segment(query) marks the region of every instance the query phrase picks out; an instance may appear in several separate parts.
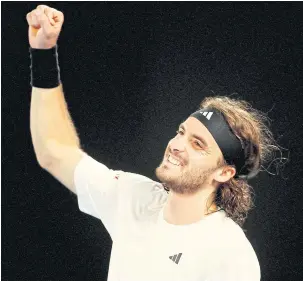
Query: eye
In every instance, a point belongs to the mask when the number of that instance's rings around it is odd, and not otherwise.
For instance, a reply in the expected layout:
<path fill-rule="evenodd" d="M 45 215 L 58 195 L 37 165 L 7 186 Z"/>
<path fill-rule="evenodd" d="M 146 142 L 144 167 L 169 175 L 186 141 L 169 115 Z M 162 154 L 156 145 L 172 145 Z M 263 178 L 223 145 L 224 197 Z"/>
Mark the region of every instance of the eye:
<path fill-rule="evenodd" d="M 193 142 L 201 148 L 203 148 L 203 146 L 200 142 L 196 141 Z"/>
<path fill-rule="evenodd" d="M 179 130 L 176 131 L 177 134 L 181 134 L 182 136 L 183 132 L 184 131 Z"/>

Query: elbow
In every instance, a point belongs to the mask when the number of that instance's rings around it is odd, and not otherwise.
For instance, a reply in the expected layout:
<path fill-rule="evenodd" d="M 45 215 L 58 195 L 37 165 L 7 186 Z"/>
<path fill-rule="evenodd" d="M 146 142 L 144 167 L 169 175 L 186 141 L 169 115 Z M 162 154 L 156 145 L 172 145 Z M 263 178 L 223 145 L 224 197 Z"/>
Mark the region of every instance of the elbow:
<path fill-rule="evenodd" d="M 78 151 L 81 150 L 76 144 L 71 145 L 63 144 L 62 144 L 55 140 L 49 140 L 44 147 L 44 149 L 39 151 L 41 152 L 40 153 L 36 153 L 36 156 L 39 166 L 48 171 L 50 171 L 51 168 L 55 166 L 60 165 L 60 163 L 66 159 L 68 159 Z"/>
<path fill-rule="evenodd" d="M 36 155 L 36 159 L 40 167 L 45 170 L 49 170 L 47 169 L 52 165 L 53 161 L 50 156 L 44 155 Z"/>
<path fill-rule="evenodd" d="M 57 155 L 51 150 L 48 143 L 47 144 L 44 148 L 39 150 L 35 150 L 36 159 L 40 167 L 46 170 L 52 165 L 53 165 L 53 161 L 54 162 Z"/>

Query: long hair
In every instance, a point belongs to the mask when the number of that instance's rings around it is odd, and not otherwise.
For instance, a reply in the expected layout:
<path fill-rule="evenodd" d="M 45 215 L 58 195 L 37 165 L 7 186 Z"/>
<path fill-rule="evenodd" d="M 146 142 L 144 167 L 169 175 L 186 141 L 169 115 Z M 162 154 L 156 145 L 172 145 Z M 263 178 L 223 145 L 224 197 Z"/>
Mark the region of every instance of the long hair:
<path fill-rule="evenodd" d="M 245 149 L 247 159 L 246 163 L 248 163 L 253 167 L 257 161 L 261 161 L 261 165 L 270 160 L 276 150 L 280 150 L 273 137 L 272 133 L 267 125 L 269 122 L 269 118 L 262 112 L 254 108 L 246 101 L 224 96 L 205 97 L 200 105 L 200 108 L 212 107 L 222 112 L 235 135 L 243 141 L 243 143 L 253 143 L 255 150 Z M 216 191 L 215 201 L 217 206 L 225 210 L 227 216 L 232 218 L 236 223 L 242 227 L 249 211 L 254 207 L 253 200 L 253 189 L 246 180 L 233 178 L 221 184 Z M 228 165 L 223 158 L 217 162 L 219 167 L 226 165 Z"/>

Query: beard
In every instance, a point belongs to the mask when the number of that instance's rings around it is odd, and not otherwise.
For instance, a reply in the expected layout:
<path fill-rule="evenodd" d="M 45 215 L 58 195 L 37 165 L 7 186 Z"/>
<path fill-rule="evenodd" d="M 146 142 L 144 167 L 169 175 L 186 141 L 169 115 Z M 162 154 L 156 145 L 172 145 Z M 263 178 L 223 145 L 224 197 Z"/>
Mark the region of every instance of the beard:
<path fill-rule="evenodd" d="M 198 192 L 207 181 L 211 173 L 217 169 L 217 167 L 208 169 L 198 168 L 190 168 L 187 165 L 183 166 L 173 166 L 162 162 L 159 167 L 156 168 L 155 174 L 160 181 L 170 190 L 176 193 L 181 194 L 194 194 Z"/>

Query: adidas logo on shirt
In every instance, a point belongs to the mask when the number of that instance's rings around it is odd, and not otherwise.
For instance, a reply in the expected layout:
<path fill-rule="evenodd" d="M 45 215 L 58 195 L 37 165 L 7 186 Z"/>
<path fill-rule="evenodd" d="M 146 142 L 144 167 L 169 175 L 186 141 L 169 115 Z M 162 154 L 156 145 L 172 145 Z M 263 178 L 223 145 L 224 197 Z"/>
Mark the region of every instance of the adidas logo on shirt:
<path fill-rule="evenodd" d="M 204 116 L 209 120 L 210 120 L 210 119 L 213 114 L 213 112 L 206 112 L 200 111 L 200 113 Z"/>
<path fill-rule="evenodd" d="M 180 259 L 182 255 L 182 253 L 179 253 L 177 256 L 177 254 L 173 256 L 170 256 L 169 259 L 170 259 L 177 264 L 178 264 Z"/>

